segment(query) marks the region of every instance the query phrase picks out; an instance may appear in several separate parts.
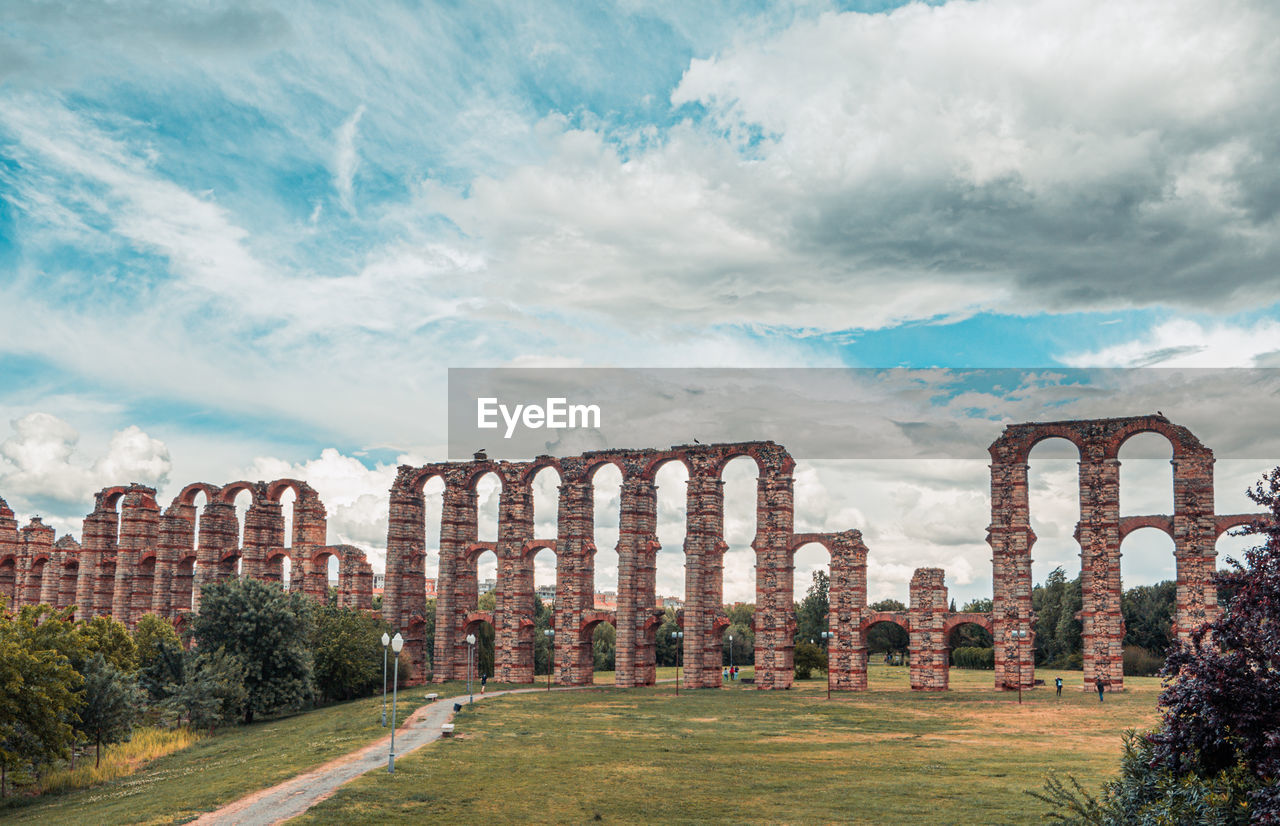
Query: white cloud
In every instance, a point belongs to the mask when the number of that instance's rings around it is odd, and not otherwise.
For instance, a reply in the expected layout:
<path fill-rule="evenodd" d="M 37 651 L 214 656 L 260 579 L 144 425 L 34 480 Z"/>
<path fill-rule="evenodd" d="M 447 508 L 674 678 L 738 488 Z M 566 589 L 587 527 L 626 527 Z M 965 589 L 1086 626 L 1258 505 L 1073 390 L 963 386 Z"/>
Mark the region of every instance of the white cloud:
<path fill-rule="evenodd" d="M 355 144 L 359 123 L 365 112 L 365 107 L 362 103 L 336 131 L 336 146 L 333 164 L 334 170 L 334 185 L 342 205 L 350 213 L 354 213 L 353 194 L 354 178 L 360 162 L 360 157 Z"/>
<path fill-rule="evenodd" d="M 1159 324 L 1142 336 L 1126 342 L 1096 350 L 1063 354 L 1058 358 L 1065 364 L 1076 367 L 1166 367 L 1197 368 L 1266 367 L 1280 366 L 1280 322 L 1265 319 L 1247 325 L 1205 324 L 1185 319 L 1176 319 Z"/>

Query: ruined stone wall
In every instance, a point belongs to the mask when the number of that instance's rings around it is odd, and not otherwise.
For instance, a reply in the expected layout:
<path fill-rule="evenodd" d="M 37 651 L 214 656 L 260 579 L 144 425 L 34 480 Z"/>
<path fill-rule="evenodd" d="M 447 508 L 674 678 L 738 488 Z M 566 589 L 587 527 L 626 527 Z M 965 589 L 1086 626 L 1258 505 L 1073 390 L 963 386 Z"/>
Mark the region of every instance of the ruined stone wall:
<path fill-rule="evenodd" d="M 920 568 L 915 571 L 910 583 L 910 630 L 909 653 L 910 685 L 913 690 L 936 691 L 948 689 L 948 653 L 945 629 L 948 612 L 947 590 L 944 583 L 944 571 L 939 568 Z"/>

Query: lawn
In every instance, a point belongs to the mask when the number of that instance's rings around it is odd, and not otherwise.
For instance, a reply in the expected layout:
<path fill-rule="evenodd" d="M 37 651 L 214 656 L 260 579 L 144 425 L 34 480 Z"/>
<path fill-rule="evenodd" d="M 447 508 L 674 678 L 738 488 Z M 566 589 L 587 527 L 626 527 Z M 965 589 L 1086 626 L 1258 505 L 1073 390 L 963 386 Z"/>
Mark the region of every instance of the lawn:
<path fill-rule="evenodd" d="M 905 668 L 872 665 L 870 692 L 840 695 L 829 703 L 821 677 L 786 693 L 744 690 L 682 691 L 677 699 L 672 685 L 626 691 L 542 692 L 496 699 L 464 709 L 456 718 L 458 736 L 399 759 L 395 775 L 373 772 L 353 782 L 293 823 L 623 822 L 864 823 L 870 824 L 1041 823 L 1045 809 L 1023 791 L 1039 788 L 1049 771 L 1069 772 L 1093 788 L 1115 772 L 1124 729 L 1154 724 L 1157 679 L 1126 679 L 1129 690 L 1100 704 L 1095 694 L 1080 691 L 1080 672 L 1062 672 L 1068 687 L 1059 701 L 1051 688 L 1026 692 L 1021 706 L 1016 695 L 992 690 L 992 673 L 952 670 L 952 692 L 911 693 Z M 1057 672 L 1039 672 L 1050 685 Z"/>
<path fill-rule="evenodd" d="M 9 801 L 10 808 L 0 807 L 0 821 L 8 823 L 180 824 L 252 792 L 276 784 L 380 738 L 389 731 L 381 726 L 381 697 L 335 705 L 286 718 L 227 729 L 200 740 L 182 751 L 157 759 L 131 775 L 95 787 L 45 796 L 41 799 Z M 466 683 L 409 689 L 400 693 L 397 716 L 401 722 L 424 702 L 426 692 L 440 692 L 442 696 L 465 694 Z"/>

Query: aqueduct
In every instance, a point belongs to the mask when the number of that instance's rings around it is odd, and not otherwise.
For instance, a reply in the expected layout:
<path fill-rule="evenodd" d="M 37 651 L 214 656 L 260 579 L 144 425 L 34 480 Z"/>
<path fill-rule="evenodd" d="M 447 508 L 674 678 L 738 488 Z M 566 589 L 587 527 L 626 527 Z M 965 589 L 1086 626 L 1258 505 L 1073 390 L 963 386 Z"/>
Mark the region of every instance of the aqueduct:
<path fill-rule="evenodd" d="M 987 538 L 993 553 L 993 604 L 991 614 L 952 613 L 941 568 L 918 568 L 911 580 L 908 611 L 875 613 L 867 605 L 867 548 L 859 531 L 795 533 L 793 458 L 773 441 L 684 445 L 662 450 L 601 450 L 568 457 L 540 456 L 528 462 L 492 461 L 480 453 L 471 461 L 400 467 L 391 487 L 383 616 L 404 635 L 416 676 L 431 673 L 436 681 L 466 677 L 467 634 L 484 621 L 495 627 L 495 679 L 526 683 L 533 679 L 534 555 L 543 548 L 555 552 L 556 576 L 553 624 L 557 632 L 553 670 L 558 684 L 579 685 L 592 681 L 592 630 L 603 621 L 615 625 L 617 685 L 625 687 L 655 683 L 655 634 L 664 611 L 656 606 L 657 473 L 667 463 L 681 463 L 689 473 L 685 493 L 683 652 L 686 688 L 720 686 L 723 629 L 724 469 L 732 459 L 747 456 L 756 464 L 755 686 L 762 689 L 787 689 L 793 678 L 793 570 L 796 550 L 815 542 L 830 554 L 829 610 L 831 687 L 839 691 L 867 688 L 867 631 L 877 622 L 894 622 L 909 633 L 911 687 L 922 691 L 947 688 L 949 633 L 964 622 L 984 626 L 994 637 L 997 688 L 1032 687 L 1034 677 L 1031 553 L 1036 537 L 1030 522 L 1027 457 L 1039 441 L 1064 438 L 1079 449 L 1080 518 L 1075 534 L 1080 546 L 1085 685 L 1123 689 L 1120 544 L 1126 534 L 1143 526 L 1163 530 L 1174 539 L 1177 577 L 1175 632 L 1182 639 L 1219 612 L 1214 587 L 1215 541 L 1229 527 L 1265 521 L 1263 514 L 1217 515 L 1213 506 L 1213 454 L 1189 430 L 1156 416 L 1009 425 L 991 447 L 991 518 Z M 363 550 L 326 544 L 326 508 L 305 481 L 284 480 L 188 485 L 162 514 L 152 488 L 136 484 L 102 490 L 84 521 L 82 545 L 33 518 L 19 531 L 12 511 L 0 499 L 0 595 L 11 605 L 43 603 L 75 607 L 78 617 L 109 614 L 131 626 L 146 611 L 174 619 L 198 609 L 202 585 L 240 575 L 283 583 L 285 559 L 291 563 L 290 588 L 323 599 L 328 593 L 327 559 L 339 559 L 338 604 L 371 610 L 372 572 Z M 1119 516 L 1119 448 L 1139 433 L 1159 433 L 1173 445 L 1173 514 Z M 621 472 L 617 611 L 595 610 L 594 478 L 609 464 Z M 434 649 L 426 651 L 426 483 L 438 477 L 443 483 Z M 559 474 L 556 537 L 534 536 L 533 479 L 547 467 Z M 477 481 L 494 473 L 501 484 L 496 541 L 479 541 Z M 494 611 L 477 611 L 477 557 L 488 550 L 498 557 Z M 286 544 L 282 496 L 294 491 L 292 541 Z M 250 495 L 241 538 L 235 500 L 242 492 Z"/>

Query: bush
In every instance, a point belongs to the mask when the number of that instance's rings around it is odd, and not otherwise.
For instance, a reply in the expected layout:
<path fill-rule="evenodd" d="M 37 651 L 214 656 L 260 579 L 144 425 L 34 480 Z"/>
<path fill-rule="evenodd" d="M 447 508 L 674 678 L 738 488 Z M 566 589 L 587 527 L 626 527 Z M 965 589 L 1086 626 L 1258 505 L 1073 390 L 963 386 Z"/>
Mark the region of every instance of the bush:
<path fill-rule="evenodd" d="M 1147 650 L 1139 646 L 1125 646 L 1123 650 L 1123 674 L 1127 676 L 1157 676 L 1164 664 L 1164 657 Z"/>
<path fill-rule="evenodd" d="M 994 670 L 994 648 L 959 647 L 953 650 L 951 661 L 953 666 L 966 669 Z"/>
<path fill-rule="evenodd" d="M 811 678 L 813 670 L 825 671 L 827 667 L 827 656 L 825 651 L 817 644 L 805 642 L 798 642 L 795 647 L 794 655 L 795 677 L 800 680 L 806 680 Z"/>

